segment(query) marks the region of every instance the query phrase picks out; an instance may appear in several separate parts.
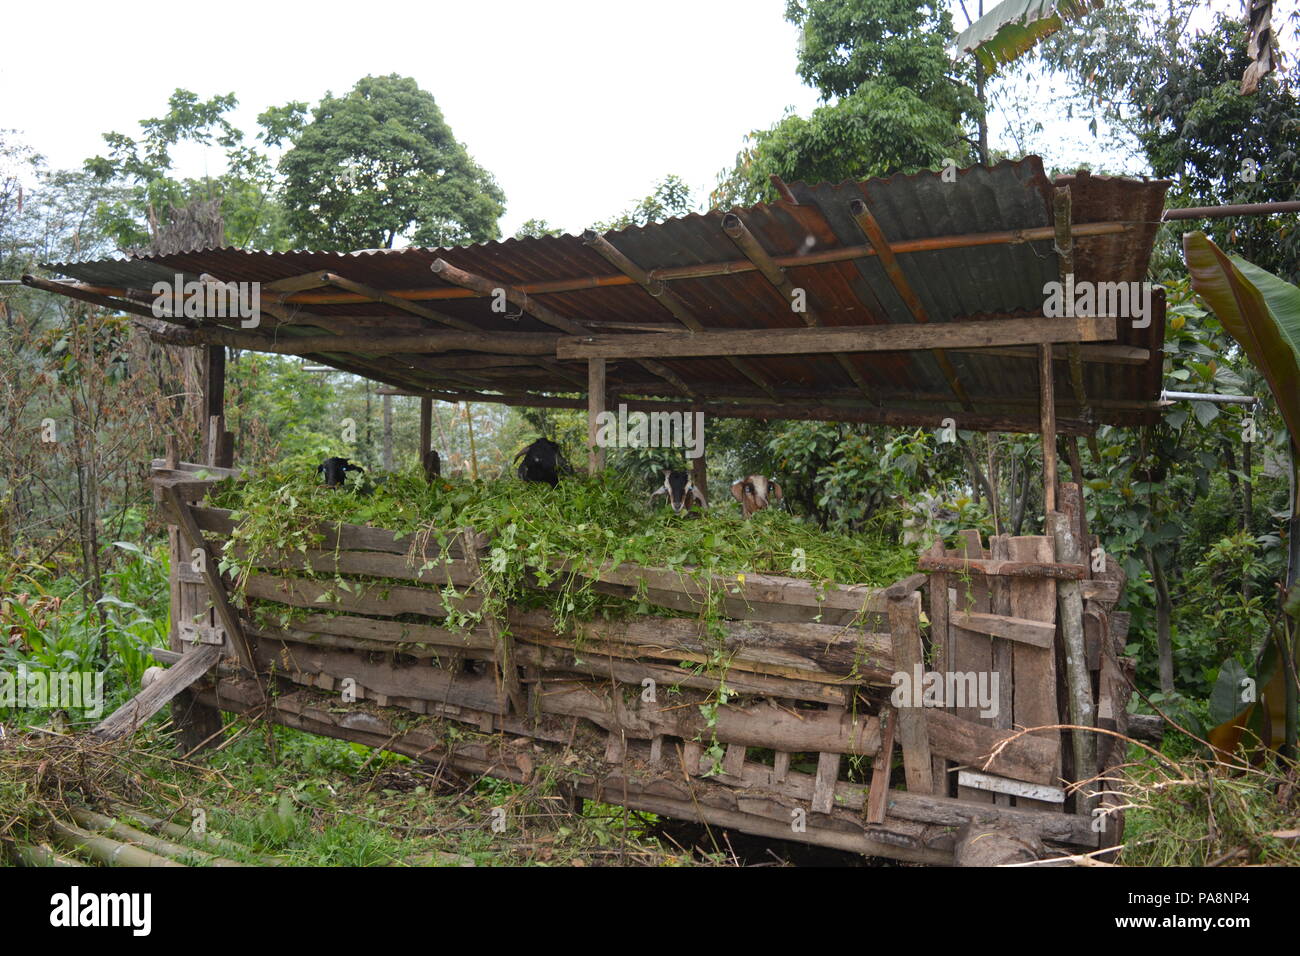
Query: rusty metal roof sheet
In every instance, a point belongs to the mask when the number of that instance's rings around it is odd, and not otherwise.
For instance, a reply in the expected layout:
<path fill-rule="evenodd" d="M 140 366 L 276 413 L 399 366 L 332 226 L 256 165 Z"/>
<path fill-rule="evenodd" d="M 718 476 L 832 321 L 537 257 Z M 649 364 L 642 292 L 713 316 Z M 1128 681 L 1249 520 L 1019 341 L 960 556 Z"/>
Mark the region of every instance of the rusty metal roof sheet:
<path fill-rule="evenodd" d="M 1121 223 L 1123 230 L 1075 238 L 1076 280 L 1141 282 L 1145 277 L 1168 183 L 1078 174 L 1049 181 L 1037 156 L 949 174 L 928 172 L 837 184 L 789 184 L 787 200 L 733 211 L 767 252 L 781 259 L 792 284 L 803 289 L 822 324 L 835 327 L 916 321 L 876 256 L 859 251 L 869 243 L 849 210 L 852 199 L 865 200 L 932 323 L 1042 316 L 1045 284 L 1058 279 L 1059 263 L 1052 238 L 1018 239 L 1020 231 L 1051 227 L 1053 186 L 1071 186 L 1073 224 Z M 682 326 L 657 297 L 626 278 L 578 236 L 502 240 L 459 248 L 277 253 L 222 248 L 124 260 L 55 264 L 47 268 L 109 293 L 144 288 L 177 274 L 265 284 L 313 272 L 330 273 L 404 298 L 481 331 L 555 331 L 516 306 L 494 312 L 489 300 L 442 280 L 429 268 L 440 257 L 460 269 L 527 292 L 530 300 L 590 329 L 609 333 L 617 323 L 681 330 Z M 607 234 L 608 242 L 674 292 L 704 329 L 799 329 L 805 322 L 723 231 L 723 213 L 717 210 Z M 1121 321 L 1116 344 L 1133 350 L 1125 362 L 1085 360 L 1085 390 L 1097 421 L 1128 425 L 1152 421 L 1159 390 L 1164 317 L 1161 306 L 1145 329 Z M 366 374 L 416 390 L 464 391 L 469 380 L 489 390 L 573 392 L 585 374 L 582 363 L 552 361 L 546 366 L 514 360 L 496 367 L 479 358 L 472 373 L 408 354 L 367 357 Z M 844 357 L 882 407 L 959 415 L 962 410 L 933 352 L 875 352 Z M 958 379 L 976 408 L 1036 422 L 1037 366 L 1032 350 L 949 351 Z M 390 304 L 364 300 L 340 288 L 324 286 L 287 294 L 282 305 L 296 314 L 297 326 L 280 326 L 285 335 L 335 326 L 378 335 L 438 324 Z M 830 354 L 746 358 L 783 400 L 867 403 L 842 362 Z M 725 358 L 664 359 L 663 363 L 705 398 L 771 403 L 749 378 Z M 635 361 L 610 362 L 609 385 L 616 392 L 673 397 L 675 390 Z M 1077 414 L 1067 364 L 1058 361 L 1056 391 L 1063 415 Z M 985 234 L 1012 234 L 998 241 L 970 238 Z M 324 355 L 321 360 L 344 368 L 349 363 Z M 943 237 L 969 237 L 955 247 Z"/>

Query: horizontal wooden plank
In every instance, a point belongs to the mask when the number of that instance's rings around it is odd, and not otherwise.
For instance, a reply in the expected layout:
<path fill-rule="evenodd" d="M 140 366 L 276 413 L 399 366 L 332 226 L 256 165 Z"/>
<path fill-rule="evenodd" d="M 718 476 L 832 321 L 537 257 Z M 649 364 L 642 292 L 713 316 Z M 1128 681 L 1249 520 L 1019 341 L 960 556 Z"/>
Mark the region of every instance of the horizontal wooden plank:
<path fill-rule="evenodd" d="M 1022 735 L 1006 743 L 990 763 L 989 756 L 1005 741 L 1015 736 L 1017 732 L 974 722 L 937 708 L 927 707 L 925 711 L 930 750 L 933 754 L 1005 776 L 1036 783 L 1056 783 L 1055 766 L 1060 742 L 1032 735 Z"/>
<path fill-rule="evenodd" d="M 885 324 L 853 327 L 835 326 L 803 328 L 640 334 L 578 335 L 561 338 L 555 348 L 560 359 L 686 357 L 761 355 L 797 355 L 962 348 L 971 349 L 1057 342 L 1068 343 L 1109 341 L 1116 338 L 1116 321 L 1114 317 L 1034 318 L 915 324 Z"/>
<path fill-rule="evenodd" d="M 1063 804 L 1067 795 L 1062 788 L 1024 782 L 975 771 L 961 770 L 958 774 L 958 785 L 1050 803 Z"/>
<path fill-rule="evenodd" d="M 376 551 L 404 555 L 412 549 L 412 535 L 399 535 L 389 530 L 367 526 L 343 523 L 339 524 L 319 524 L 312 530 L 321 536 L 320 550 L 343 550 Z M 235 528 L 231 510 L 199 506 L 191 510 L 202 531 L 221 537 L 229 537 Z M 426 556 L 435 557 L 443 553 L 457 558 L 462 556 L 460 545 L 456 539 L 458 533 L 448 533 L 449 544 L 444 553 L 439 550 L 436 536 L 429 541 Z M 480 534 L 478 539 L 481 547 L 487 547 L 488 536 Z"/>
<path fill-rule="evenodd" d="M 463 560 L 451 559 L 443 560 L 435 559 L 412 566 L 406 554 L 376 551 L 330 550 L 310 549 L 306 552 L 277 552 L 272 555 L 258 557 L 251 561 L 251 566 L 268 570 L 309 570 L 319 573 L 369 576 L 416 581 L 441 586 L 449 584 L 459 587 L 470 587 L 478 580 Z M 248 549 L 243 546 L 238 546 L 230 551 L 241 565 L 248 563 Z M 432 563 L 433 567 L 425 568 L 425 563 Z"/>
<path fill-rule="evenodd" d="M 918 565 L 922 570 L 952 572 L 958 574 L 966 572 L 988 576 L 996 576 L 1082 580 L 1087 574 L 1086 566 L 1049 562 L 1022 562 L 1006 560 L 972 559 L 961 557 L 940 557 L 928 554 L 919 556 Z"/>
<path fill-rule="evenodd" d="M 742 601 L 759 604 L 790 605 L 818 609 L 833 609 L 887 615 L 887 600 L 884 595 L 884 589 L 865 585 L 834 585 L 823 587 L 807 580 L 759 573 L 710 578 L 707 584 L 695 579 L 689 569 L 679 571 L 624 564 L 617 566 L 606 566 L 599 571 L 598 578 L 602 582 L 632 586 L 644 581 L 647 587 L 680 592 L 696 599 L 705 598 L 708 588 L 721 591 Z"/>
<path fill-rule="evenodd" d="M 729 704 L 719 707 L 712 728 L 698 706 L 682 706 L 682 695 L 659 694 L 657 702 L 647 702 L 608 681 L 591 681 L 549 682 L 540 700 L 542 713 L 587 719 L 605 730 L 644 740 L 663 734 L 691 740 L 703 734 L 716 734 L 718 741 L 752 746 L 772 746 L 795 752 L 828 752 L 872 755 L 879 748 L 879 727 L 877 718 L 840 711 L 806 709 L 800 713 L 766 700 L 744 705 Z M 258 638 L 256 653 L 260 667 L 288 673 L 326 674 L 338 681 L 350 677 L 363 687 L 385 695 L 455 704 L 490 713 L 506 713 L 506 699 L 499 695 L 494 677 L 462 674 L 426 664 L 398 667 L 388 661 L 372 662 L 364 653 Z M 706 695 L 692 692 L 685 703 L 702 703 Z"/>
<path fill-rule="evenodd" d="M 1095 363 L 1144 366 L 1150 361 L 1150 350 L 1140 347 L 1115 344 L 1079 345 L 1080 359 L 1086 363 Z M 1040 359 L 1037 347 L 1011 347 L 1002 348 L 971 349 L 959 348 L 951 350 L 958 352 L 968 351 L 988 356 L 1021 358 L 1036 362 Z M 1070 357 L 1066 348 L 1063 346 L 1054 348 L 1054 361 L 1068 361 Z"/>
<path fill-rule="evenodd" d="M 952 624 L 968 631 L 1006 639 L 1045 648 L 1053 646 L 1055 635 L 1055 625 L 1006 615 L 966 611 L 950 600 L 949 613 Z"/>
<path fill-rule="evenodd" d="M 200 463 L 184 462 L 178 462 L 175 469 L 168 469 L 165 458 L 157 458 L 151 460 L 151 470 L 156 471 L 170 471 L 187 472 L 197 476 L 220 478 L 233 477 L 242 477 L 244 469 L 240 468 L 228 468 Z"/>
<path fill-rule="evenodd" d="M 288 576 L 252 573 L 244 581 L 245 596 L 293 606 L 321 610 L 338 610 L 392 617 L 407 613 L 439 618 L 447 615 L 446 605 L 440 591 L 431 588 L 373 583 L 349 582 L 355 590 L 344 590 L 333 580 L 318 581 Z M 482 599 L 472 592 L 448 600 L 453 607 L 462 610 L 478 610 Z"/>

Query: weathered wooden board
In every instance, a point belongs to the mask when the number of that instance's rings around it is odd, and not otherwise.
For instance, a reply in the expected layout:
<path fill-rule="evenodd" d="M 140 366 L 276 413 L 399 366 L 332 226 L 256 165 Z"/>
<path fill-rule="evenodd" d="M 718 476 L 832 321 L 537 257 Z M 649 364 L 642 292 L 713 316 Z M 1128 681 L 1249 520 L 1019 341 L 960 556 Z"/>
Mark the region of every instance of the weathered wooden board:
<path fill-rule="evenodd" d="M 1034 803 L 1045 802 L 1056 804 L 1063 804 L 1066 796 L 1065 791 L 1061 788 L 1013 780 L 975 771 L 961 770 L 959 774 L 959 783 L 963 786 L 1008 794 L 1023 799 L 1030 798 Z"/>
<path fill-rule="evenodd" d="M 1054 725 L 1060 722 L 1057 697 L 1056 655 L 1054 648 L 1043 648 L 1017 643 L 1014 648 L 1014 723 L 1022 728 Z M 1056 624 L 1056 588 L 1052 579 L 1017 578 L 1011 584 L 1011 611 L 1017 617 Z M 1042 536 L 1011 537 L 1009 544 L 1012 559 L 1023 562 L 1047 562 L 1054 553 L 1050 540 Z M 1050 771 L 1057 780 L 1061 774 L 1060 731 L 1040 731 L 1040 735 L 1052 742 L 1056 753 Z M 1042 809 L 1063 809 L 1061 804 L 1039 802 L 1018 796 L 1017 805 L 1037 806 Z"/>
<path fill-rule="evenodd" d="M 349 582 L 346 590 L 333 580 L 317 580 L 252 572 L 244 583 L 245 596 L 303 608 L 345 611 L 389 617 L 405 614 L 416 614 L 439 619 L 447 615 L 446 602 L 460 610 L 479 610 L 482 599 L 475 593 L 463 593 L 458 597 L 445 599 L 438 590 L 379 582 Z"/>
<path fill-rule="evenodd" d="M 989 613 L 991 606 L 991 579 L 985 575 L 949 574 L 948 579 L 955 590 L 949 603 L 950 665 L 953 672 L 963 674 L 987 675 L 993 672 L 993 641 L 986 635 L 963 629 L 954 621 L 954 612 Z M 983 546 L 977 531 L 965 531 L 961 533 L 956 557 L 965 562 L 984 561 L 990 554 Z M 951 713 L 964 720 L 991 724 L 992 718 L 982 715 L 972 701 L 963 701 L 959 707 L 952 701 Z M 992 802 L 992 796 L 984 792 L 957 787 L 958 798 L 981 802 Z"/>

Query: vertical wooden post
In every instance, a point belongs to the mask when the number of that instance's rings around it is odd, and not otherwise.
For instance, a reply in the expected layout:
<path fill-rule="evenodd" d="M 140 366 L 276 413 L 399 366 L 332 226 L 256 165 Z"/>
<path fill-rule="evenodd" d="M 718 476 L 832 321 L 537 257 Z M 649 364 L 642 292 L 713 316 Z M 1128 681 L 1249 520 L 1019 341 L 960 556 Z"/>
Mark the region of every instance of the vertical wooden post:
<path fill-rule="evenodd" d="M 598 416 L 606 410 L 606 363 L 604 358 L 593 358 L 588 360 L 588 442 L 589 456 L 588 460 L 589 474 L 595 474 L 604 468 L 606 459 L 605 448 L 597 446 Z"/>
<path fill-rule="evenodd" d="M 1044 517 L 1056 510 L 1057 470 L 1056 430 L 1056 417 L 1054 397 L 1053 357 L 1051 343 L 1039 345 L 1040 411 L 1044 484 Z"/>
<path fill-rule="evenodd" d="M 226 369 L 226 351 L 224 346 L 205 346 L 204 351 L 204 361 L 202 381 L 205 413 L 204 458 L 205 463 L 221 467 L 231 467 L 233 463 L 233 433 L 226 430 L 224 408 Z"/>
<path fill-rule="evenodd" d="M 385 392 L 382 397 L 383 431 L 382 466 L 385 471 L 390 472 L 394 469 L 393 452 L 392 394 Z"/>
<path fill-rule="evenodd" d="M 1079 726 L 1095 726 L 1096 718 L 1086 654 L 1082 598 L 1078 580 L 1057 581 L 1059 623 L 1058 628 L 1065 657 L 1069 722 Z M 1081 540 L 1077 536 L 1076 511 L 1082 508 L 1080 487 L 1073 483 L 1062 486 L 1063 511 L 1048 516 L 1049 532 L 1053 538 L 1056 561 L 1064 563 L 1086 563 Z M 1075 781 L 1091 781 L 1097 772 L 1097 743 L 1095 734 L 1076 731 L 1070 733 L 1074 762 Z M 1095 803 L 1096 784 L 1088 782 L 1076 796 L 1076 812 L 1089 816 Z"/>
<path fill-rule="evenodd" d="M 426 453 L 431 448 L 432 416 L 432 399 L 428 397 L 420 397 L 420 413 L 417 461 L 423 464 Z"/>
<path fill-rule="evenodd" d="M 478 468 L 475 437 L 472 416 L 471 403 L 467 401 L 464 406 L 470 456 L 470 475 L 473 480 L 478 480 Z"/>
<path fill-rule="evenodd" d="M 903 749 L 904 767 L 907 788 L 911 793 L 928 794 L 934 793 L 933 766 L 924 710 L 919 701 L 914 701 L 913 706 L 900 708 L 897 712 L 897 736 Z M 912 680 L 915 674 L 924 670 L 924 654 L 919 624 L 921 601 L 919 592 L 912 592 L 908 597 L 888 600 L 888 611 L 895 668 Z M 919 693 L 920 688 L 914 688 L 914 693 Z"/>
<path fill-rule="evenodd" d="M 203 396 L 200 405 L 204 411 L 203 462 L 210 465 L 228 467 L 233 463 L 233 442 L 227 444 L 224 421 L 225 347 L 209 346 L 204 349 L 201 381 Z M 180 636 L 180 622 L 192 622 L 206 606 L 203 586 L 181 580 L 181 566 L 192 561 L 193 548 L 177 524 L 169 524 L 170 574 L 172 628 L 169 635 L 169 647 L 184 654 L 198 651 L 202 647 L 184 642 Z M 198 702 L 192 690 L 187 688 L 170 701 L 172 720 L 179 731 L 179 743 L 182 753 L 188 754 L 202 745 L 207 748 L 221 744 L 222 719 L 219 709 Z M 173 433 L 166 438 L 166 467 L 176 469 L 180 461 L 179 445 Z M 176 512 L 173 503 L 164 498 L 170 510 Z"/>
<path fill-rule="evenodd" d="M 707 458 L 704 434 L 704 418 L 701 414 L 699 420 L 699 433 L 696 437 L 701 453 L 699 457 L 692 460 L 691 465 L 691 475 L 692 483 L 708 501 L 707 470 Z M 696 409 L 692 409 L 691 415 L 695 415 Z"/>

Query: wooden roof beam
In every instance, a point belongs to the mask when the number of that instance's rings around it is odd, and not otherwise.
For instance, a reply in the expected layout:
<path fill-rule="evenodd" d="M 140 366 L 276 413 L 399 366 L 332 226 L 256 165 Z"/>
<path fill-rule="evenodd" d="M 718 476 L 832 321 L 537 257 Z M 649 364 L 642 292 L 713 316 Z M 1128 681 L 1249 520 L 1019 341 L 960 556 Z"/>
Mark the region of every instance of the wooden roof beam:
<path fill-rule="evenodd" d="M 752 234 L 740 217 L 732 212 L 723 216 L 722 225 L 723 229 L 750 262 L 754 265 L 767 281 L 785 297 L 793 312 L 798 315 L 807 326 L 816 327 L 822 324 L 814 306 L 808 300 L 807 290 L 802 290 L 795 287 L 782 267 L 778 265 Z M 843 355 L 835 355 L 836 361 L 867 399 L 874 401 L 872 393 L 860 371 Z M 802 303 L 803 309 L 795 309 Z M 799 301 L 801 291 L 803 302 Z"/>
<path fill-rule="evenodd" d="M 893 250 L 864 200 L 856 199 L 850 203 L 850 212 L 876 252 L 879 261 L 890 281 L 917 323 L 929 323 L 928 314 L 906 277 Z M 973 407 L 969 397 L 946 353 L 939 351 L 933 356 L 953 392 L 965 408 L 969 409 Z"/>
<path fill-rule="evenodd" d="M 691 333 L 662 333 L 578 336 L 558 340 L 557 355 L 568 359 L 662 357 L 666 358 L 709 357 L 725 355 L 772 355 L 793 356 L 850 352 L 933 351 L 937 354 L 951 346 L 969 347 L 1107 341 L 1115 338 L 1116 321 L 1115 317 L 1081 317 L 1049 321 L 1036 317 L 1020 319 L 938 323 L 925 326 L 894 324 L 851 327 L 825 327 L 801 329 L 732 330 Z"/>
<path fill-rule="evenodd" d="M 431 264 L 431 272 L 448 282 L 474 291 L 481 296 L 493 296 L 499 288 L 507 300 L 542 322 L 569 334 L 584 335 L 587 331 L 572 320 L 560 315 L 541 303 L 529 297 L 527 293 L 519 291 L 503 283 L 495 283 L 488 279 L 460 269 L 440 257 Z M 651 360 L 644 360 L 639 363 L 648 371 L 670 383 L 678 391 L 689 396 L 693 391 L 676 373 L 659 363 Z"/>
<path fill-rule="evenodd" d="M 756 401 L 737 403 L 721 401 L 657 401 L 619 393 L 611 396 L 634 412 L 682 412 L 701 411 L 710 416 L 730 418 L 859 422 L 907 427 L 941 428 L 944 418 L 956 418 L 958 428 L 965 430 L 1036 434 L 1039 430 L 1039 420 L 1036 413 L 1022 416 L 966 413 L 947 410 L 889 409 L 857 404 L 828 406 L 814 401 L 792 401 L 784 398 L 777 404 Z M 402 393 L 417 397 L 430 397 L 449 402 L 465 401 L 501 404 L 513 406 L 586 409 L 586 399 L 531 393 L 512 395 L 481 392 L 450 392 L 433 389 L 424 390 L 399 385 Z M 1087 434 L 1096 427 L 1092 424 L 1072 419 L 1061 419 L 1056 423 L 1059 434 Z"/>
<path fill-rule="evenodd" d="M 480 332 L 473 324 L 416 303 L 396 297 L 384 291 L 355 281 L 334 273 L 325 273 L 329 285 L 361 295 L 432 322 L 467 332 Z M 567 370 L 554 361 L 546 358 L 538 358 L 535 363 L 549 372 L 578 386 L 586 386 L 585 378 Z"/>
<path fill-rule="evenodd" d="M 683 300 L 662 281 L 654 279 L 651 275 L 627 257 L 606 239 L 593 230 L 587 229 L 583 234 L 583 242 L 597 252 L 616 268 L 643 288 L 687 328 L 694 332 L 704 331 L 705 327 L 697 319 Z M 776 393 L 767 378 L 750 364 L 742 359 L 727 357 L 729 364 L 771 397 L 776 399 Z"/>

